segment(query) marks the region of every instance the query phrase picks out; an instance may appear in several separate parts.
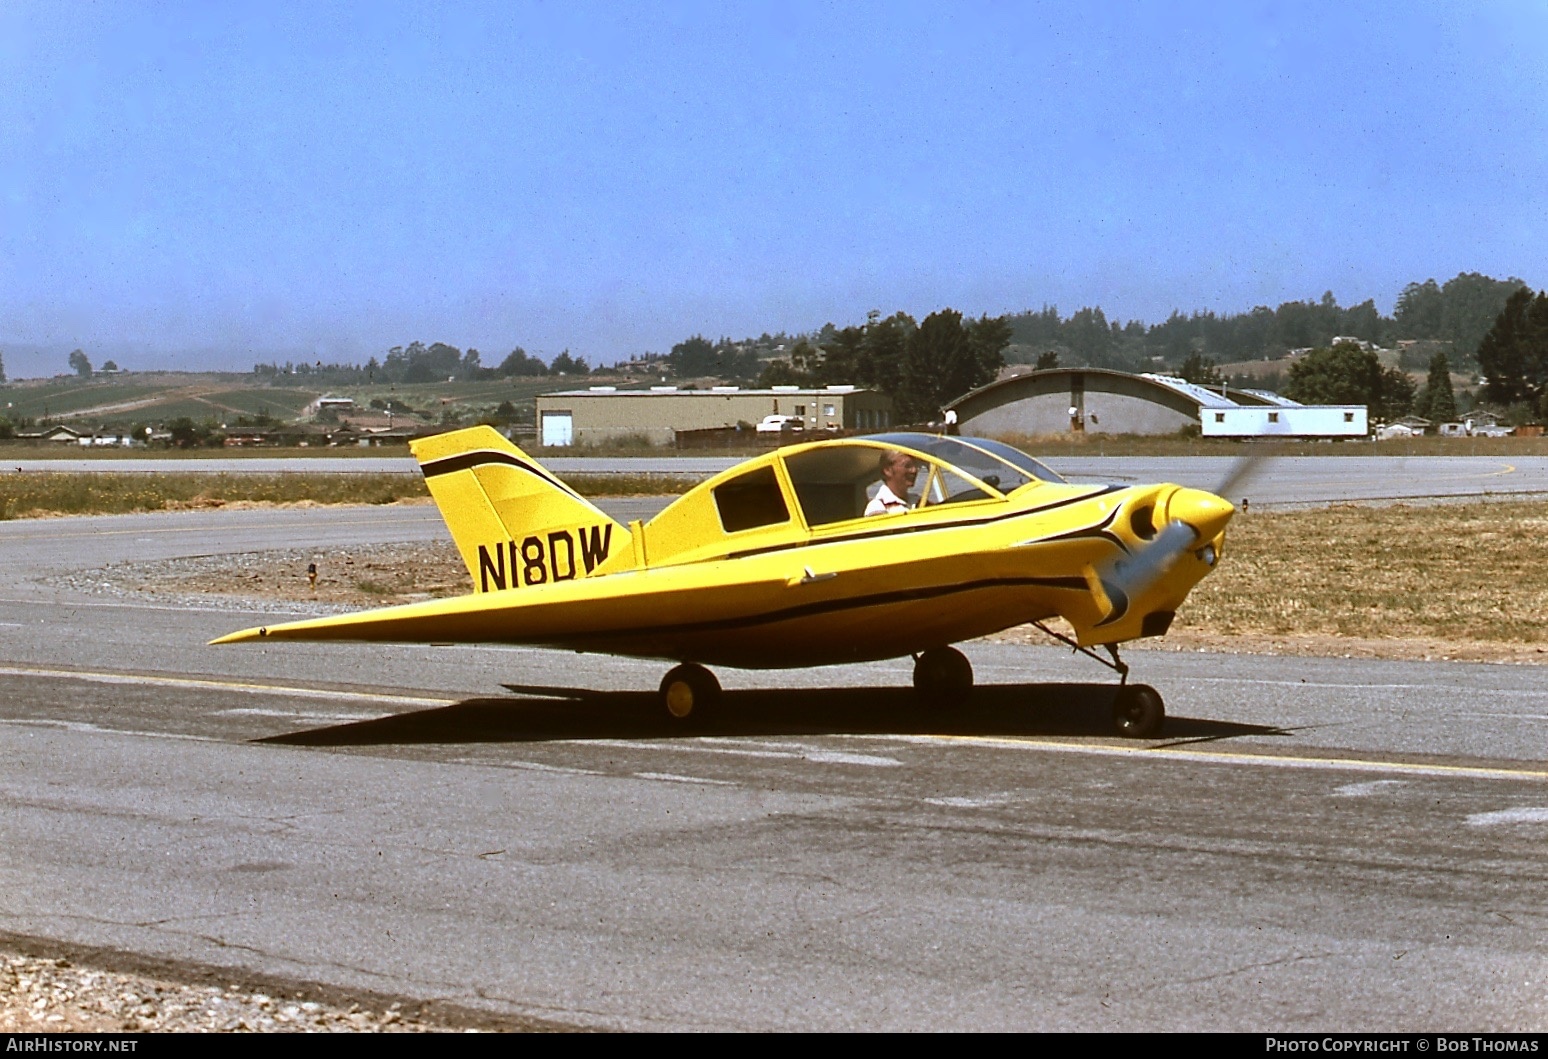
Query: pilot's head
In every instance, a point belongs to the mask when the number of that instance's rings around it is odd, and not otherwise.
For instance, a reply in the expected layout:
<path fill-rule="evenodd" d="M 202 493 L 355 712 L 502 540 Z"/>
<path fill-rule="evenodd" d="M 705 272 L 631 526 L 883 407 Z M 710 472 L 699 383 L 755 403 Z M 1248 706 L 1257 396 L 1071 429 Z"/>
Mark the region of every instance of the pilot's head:
<path fill-rule="evenodd" d="M 918 464 L 913 457 L 899 450 L 888 450 L 882 454 L 880 462 L 880 472 L 883 481 L 895 495 L 902 497 L 913 487 L 918 471 Z"/>

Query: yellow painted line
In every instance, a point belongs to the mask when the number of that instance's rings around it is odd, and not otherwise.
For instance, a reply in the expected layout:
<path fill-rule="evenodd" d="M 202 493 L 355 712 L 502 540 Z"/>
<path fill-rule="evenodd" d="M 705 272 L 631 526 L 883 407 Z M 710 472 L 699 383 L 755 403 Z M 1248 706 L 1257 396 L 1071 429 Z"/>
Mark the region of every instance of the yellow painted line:
<path fill-rule="evenodd" d="M 1434 776 L 1537 781 L 1548 781 L 1548 769 L 1459 766 L 1351 758 L 1270 755 L 1245 752 L 1206 751 L 1171 745 L 1118 746 L 1107 744 L 1088 745 L 1029 738 L 938 735 L 912 736 L 870 735 L 853 738 L 925 743 L 943 743 L 1014 749 L 1024 749 L 1091 756 L 1220 764 Z"/>
<path fill-rule="evenodd" d="M 246 693 L 280 695 L 314 699 L 371 702 L 397 706 L 440 707 L 454 705 L 460 700 L 360 692 L 339 691 L 240 681 L 168 677 L 109 672 L 17 667 L 0 667 L 0 676 L 32 676 L 59 679 L 73 679 L 98 683 L 138 685 L 192 689 L 236 691 Z"/>

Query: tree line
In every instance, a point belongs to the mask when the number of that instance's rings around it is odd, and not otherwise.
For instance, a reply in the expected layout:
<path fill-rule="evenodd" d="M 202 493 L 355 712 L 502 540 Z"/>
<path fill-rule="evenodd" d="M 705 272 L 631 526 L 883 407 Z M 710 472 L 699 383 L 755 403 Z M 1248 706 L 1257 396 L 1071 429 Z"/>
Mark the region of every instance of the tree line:
<path fill-rule="evenodd" d="M 373 355 L 365 365 L 315 362 L 258 363 L 254 365 L 254 374 L 277 385 L 358 385 L 490 380 L 523 376 L 586 375 L 592 370 L 583 357 L 573 356 L 566 349 L 547 363 L 517 346 L 496 366 L 483 366 L 481 352 L 475 348 L 463 350 L 442 342 L 426 344 L 417 340 L 406 346 L 393 346 L 380 361 Z"/>
<path fill-rule="evenodd" d="M 966 318 L 954 309 L 942 309 L 917 322 L 903 311 L 886 317 L 873 310 L 864 324 L 838 328 L 830 323 L 812 339 L 799 338 L 787 356 L 767 363 L 757 380 L 760 386 L 789 385 L 821 386 L 846 383 L 878 390 L 894 398 L 895 416 L 902 422 L 937 419 L 943 407 L 963 394 L 994 380 L 1005 362 L 1003 354 L 1012 332 L 1004 317 Z"/>
<path fill-rule="evenodd" d="M 1406 372 L 1382 366 L 1373 350 L 1356 343 L 1338 343 L 1328 348 L 1315 349 L 1291 365 L 1284 395 L 1307 404 L 1366 403 L 1375 417 L 1392 419 L 1411 413 L 1438 423 L 1456 419 L 1460 410 L 1451 380 L 1451 366 L 1445 351 L 1436 351 L 1429 360 L 1426 384 L 1417 391 Z M 1515 424 L 1548 419 L 1548 293 L 1520 285 L 1507 296 L 1505 303 L 1486 327 L 1473 353 L 1476 365 L 1484 374 L 1483 397 Z"/>
<path fill-rule="evenodd" d="M 1213 312 L 1173 313 L 1160 324 L 1109 320 L 1100 307 L 1086 307 L 1065 319 L 1053 305 L 1007 316 L 1013 334 L 1007 360 L 1031 363 L 1044 352 L 1055 352 L 1068 366 L 1090 366 L 1142 372 L 1162 366 L 1176 370 L 1192 354 L 1220 363 L 1280 358 L 1293 349 L 1330 348 L 1335 338 L 1347 337 L 1389 348 L 1403 339 L 1447 343 L 1451 365 L 1461 372 L 1476 368 L 1478 347 L 1512 293 L 1524 285 L 1520 279 L 1499 280 L 1477 273 L 1463 273 L 1442 284 L 1433 279 L 1407 284 L 1398 298 L 1392 317 L 1382 316 L 1371 299 L 1345 308 L 1329 290 L 1318 301 L 1287 301 L 1272 309 L 1262 305 L 1243 313 L 1217 315 Z M 1432 352 L 1416 350 L 1402 366 L 1409 369 L 1424 369 Z"/>

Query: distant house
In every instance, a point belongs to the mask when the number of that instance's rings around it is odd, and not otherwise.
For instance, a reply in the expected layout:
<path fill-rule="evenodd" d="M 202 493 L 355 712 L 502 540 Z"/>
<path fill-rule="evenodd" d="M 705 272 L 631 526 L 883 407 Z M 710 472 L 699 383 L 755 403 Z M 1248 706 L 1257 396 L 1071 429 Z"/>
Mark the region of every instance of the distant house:
<path fill-rule="evenodd" d="M 310 414 L 315 415 L 324 411 L 331 410 L 339 413 L 355 411 L 355 402 L 352 398 L 326 395 L 319 397 L 311 403 L 308 410 Z"/>
<path fill-rule="evenodd" d="M 1480 410 L 1469 414 L 1464 421 L 1468 434 L 1480 437 L 1500 437 L 1509 436 L 1514 433 L 1514 429 L 1500 423 L 1498 416 L 1491 412 Z"/>
<path fill-rule="evenodd" d="M 84 436 L 81 432 L 67 426 L 55 425 L 42 430 L 18 432 L 16 436 L 20 440 L 29 440 L 65 443 L 79 443 Z"/>
<path fill-rule="evenodd" d="M 1423 436 L 1433 426 L 1432 421 L 1421 417 L 1409 415 L 1377 429 L 1377 437 L 1381 439 Z"/>

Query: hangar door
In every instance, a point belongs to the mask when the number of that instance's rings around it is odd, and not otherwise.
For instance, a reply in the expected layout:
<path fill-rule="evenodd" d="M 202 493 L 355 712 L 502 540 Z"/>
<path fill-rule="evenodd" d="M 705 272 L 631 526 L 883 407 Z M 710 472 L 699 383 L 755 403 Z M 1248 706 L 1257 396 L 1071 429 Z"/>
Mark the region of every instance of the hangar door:
<path fill-rule="evenodd" d="M 541 432 L 541 444 L 545 447 L 563 447 L 572 445 L 573 436 L 572 415 L 571 411 L 546 411 L 542 413 Z"/>

